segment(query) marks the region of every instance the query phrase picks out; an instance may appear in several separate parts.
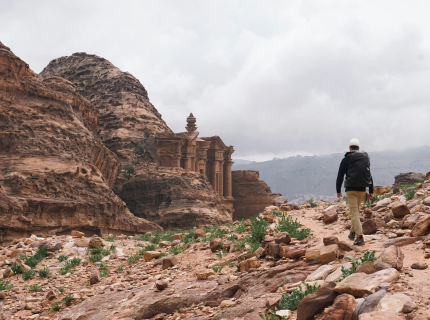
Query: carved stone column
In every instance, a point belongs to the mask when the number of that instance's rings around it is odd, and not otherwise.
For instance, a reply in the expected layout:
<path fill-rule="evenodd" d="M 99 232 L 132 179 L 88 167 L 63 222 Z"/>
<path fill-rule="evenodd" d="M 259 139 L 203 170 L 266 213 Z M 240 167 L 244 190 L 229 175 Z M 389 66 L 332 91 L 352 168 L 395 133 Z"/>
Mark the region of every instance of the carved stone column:
<path fill-rule="evenodd" d="M 217 161 L 213 161 L 212 164 L 212 182 L 211 180 L 214 189 L 217 193 L 218 190 L 217 189 L 216 173 Z"/>
<path fill-rule="evenodd" d="M 224 161 L 219 161 L 219 185 L 218 192 L 221 198 L 223 196 L 224 192 L 224 184 L 223 180 L 224 176 L 223 172 L 224 166 Z"/>
<path fill-rule="evenodd" d="M 224 197 L 228 199 L 232 199 L 232 176 L 231 169 L 234 162 L 230 161 L 226 161 L 224 164 L 224 169 L 225 174 L 224 179 Z"/>

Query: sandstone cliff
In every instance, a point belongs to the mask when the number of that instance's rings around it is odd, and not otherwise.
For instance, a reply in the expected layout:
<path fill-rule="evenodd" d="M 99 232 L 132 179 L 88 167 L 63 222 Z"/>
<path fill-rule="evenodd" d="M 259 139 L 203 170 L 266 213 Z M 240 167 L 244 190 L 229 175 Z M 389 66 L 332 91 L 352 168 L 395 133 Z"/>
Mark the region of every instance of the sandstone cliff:
<path fill-rule="evenodd" d="M 90 100 L 100 114 L 98 126 L 98 132 L 101 139 L 109 149 L 117 154 L 123 168 L 132 168 L 133 173 L 127 174 L 122 170 L 113 187 L 114 192 L 125 202 L 132 213 L 155 222 L 166 228 L 188 228 L 201 225 L 226 223 L 231 222 L 231 218 L 224 207 L 220 198 L 213 189 L 207 179 L 198 174 L 184 172 L 180 170 L 158 170 L 157 165 L 157 150 L 154 133 L 171 132 L 159 113 L 150 102 L 147 92 L 141 83 L 129 73 L 122 71 L 104 58 L 84 53 L 76 53 L 71 56 L 63 57 L 53 60 L 41 73 L 42 77 L 60 76 L 72 82 L 83 96 Z"/>
<path fill-rule="evenodd" d="M 235 199 L 234 206 L 234 212 L 233 216 L 234 220 L 246 219 L 253 216 L 257 215 L 264 210 L 265 207 L 272 205 L 274 201 L 271 196 L 271 191 L 269 186 L 263 181 L 259 179 L 259 171 L 243 170 L 238 170 L 236 171 L 232 171 L 233 198 Z"/>
<path fill-rule="evenodd" d="M 57 234 L 76 228 L 92 233 L 134 233 L 160 229 L 157 225 L 133 216 L 122 201 L 111 190 L 121 167 L 116 156 L 103 145 L 97 135 L 97 112 L 86 99 L 81 96 L 76 88 L 71 82 L 59 77 L 48 77 L 44 79 L 32 71 L 26 63 L 12 53 L 9 48 L 0 43 L 0 241 L 6 240 L 32 233 L 40 235 Z"/>

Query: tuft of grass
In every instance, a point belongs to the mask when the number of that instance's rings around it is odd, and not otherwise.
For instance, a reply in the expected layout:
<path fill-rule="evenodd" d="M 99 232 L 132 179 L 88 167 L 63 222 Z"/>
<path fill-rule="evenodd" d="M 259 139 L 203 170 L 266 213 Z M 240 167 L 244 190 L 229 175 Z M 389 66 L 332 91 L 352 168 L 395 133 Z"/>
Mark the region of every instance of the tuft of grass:
<path fill-rule="evenodd" d="M 33 270 L 28 270 L 24 272 L 23 272 L 22 276 L 23 280 L 27 281 L 28 280 L 33 278 L 36 277 L 37 273 L 36 271 L 32 269 Z"/>
<path fill-rule="evenodd" d="M 277 316 L 276 314 L 277 308 L 275 308 L 275 311 L 271 310 L 268 311 L 271 313 L 267 314 L 263 314 L 259 313 L 260 318 L 264 320 L 285 320 L 287 319 L 286 316 Z"/>
<path fill-rule="evenodd" d="M 312 235 L 310 229 L 304 228 L 303 229 L 303 225 L 299 223 L 297 219 L 293 220 L 293 218 L 289 216 L 286 217 L 282 217 L 278 220 L 278 224 L 276 228 L 277 233 L 278 232 L 287 232 L 291 235 L 290 236 L 299 240 L 302 240 Z"/>
<path fill-rule="evenodd" d="M 311 205 L 311 208 L 314 208 L 318 206 L 318 204 L 312 199 L 308 200 L 305 202 Z"/>
<path fill-rule="evenodd" d="M 34 285 L 31 285 L 28 287 L 30 292 L 41 292 L 43 291 L 43 287 L 37 284 L 32 284 Z"/>
<path fill-rule="evenodd" d="M 256 242 L 250 242 L 247 244 L 251 247 L 247 249 L 246 250 L 246 251 L 253 252 L 257 250 L 261 245 L 260 243 Z"/>
<path fill-rule="evenodd" d="M 416 190 L 414 188 L 413 190 L 409 190 L 404 192 L 404 196 L 405 196 L 407 200 L 411 200 L 415 195 L 416 194 Z"/>
<path fill-rule="evenodd" d="M 176 255 L 185 251 L 186 249 L 185 244 L 181 246 L 179 245 L 177 245 L 173 247 L 169 250 L 169 253 L 172 255 Z"/>
<path fill-rule="evenodd" d="M 109 248 L 110 252 L 116 252 L 116 248 L 118 248 L 114 245 L 111 245 L 110 250 Z"/>
<path fill-rule="evenodd" d="M 56 303 L 49 308 L 50 311 L 52 312 L 56 312 L 60 310 L 61 308 L 61 307 L 58 302 Z"/>
<path fill-rule="evenodd" d="M 69 258 L 68 257 L 67 255 L 61 255 L 55 258 L 57 259 L 57 260 L 61 262 L 65 261 Z"/>
<path fill-rule="evenodd" d="M 251 240 L 253 242 L 257 242 L 261 243 L 263 241 L 266 234 L 266 230 L 269 224 L 268 222 L 263 219 L 259 217 L 252 217 L 251 219 L 250 217 L 251 225 L 251 231 L 252 229 Z"/>
<path fill-rule="evenodd" d="M 374 195 L 373 199 L 370 199 L 366 201 L 363 200 L 363 204 L 362 202 L 363 207 L 369 207 L 374 204 L 381 200 L 385 199 L 386 198 L 391 198 L 392 194 L 393 193 L 387 193 L 389 194 L 378 195 Z"/>
<path fill-rule="evenodd" d="M 305 290 L 303 291 L 302 287 L 297 288 L 299 289 L 294 290 L 290 293 L 283 293 L 279 303 L 279 306 L 281 310 L 292 310 L 290 311 L 296 310 L 299 304 L 307 295 L 312 294 L 318 291 L 321 287 L 321 286 L 314 285 L 310 285 L 303 282 L 305 286 Z"/>
<path fill-rule="evenodd" d="M 241 220 L 238 224 L 236 228 L 236 232 L 240 234 L 245 232 L 249 229 L 248 228 L 245 223 L 245 220 Z"/>
<path fill-rule="evenodd" d="M 114 242 L 116 239 L 116 235 L 111 235 L 105 238 L 105 240 L 109 242 Z"/>
<path fill-rule="evenodd" d="M 30 267 L 34 269 L 37 265 L 39 263 L 47 256 L 48 252 L 49 251 L 45 248 L 39 248 L 34 255 L 26 258 L 25 260 L 25 264 Z"/>
<path fill-rule="evenodd" d="M 0 291 L 5 291 L 9 290 L 13 288 L 13 285 L 9 282 L 11 281 L 5 281 L 1 279 L 0 280 Z"/>
<path fill-rule="evenodd" d="M 127 259 L 127 261 L 130 265 L 131 264 L 136 262 L 140 260 L 141 256 L 139 255 L 133 255 L 131 256 Z"/>
<path fill-rule="evenodd" d="M 222 270 L 224 266 L 219 264 L 217 265 L 213 267 L 212 266 L 212 270 L 216 273 L 220 273 Z"/>
<path fill-rule="evenodd" d="M 104 256 L 100 253 L 96 253 L 98 254 L 92 254 L 88 257 L 88 261 L 95 263 L 96 262 L 100 262 L 103 258 Z"/>
<path fill-rule="evenodd" d="M 72 302 L 73 298 L 74 299 L 72 294 L 69 294 L 67 295 L 62 299 L 63 303 L 67 305 Z"/>
<path fill-rule="evenodd" d="M 17 265 L 12 266 L 9 268 L 13 271 L 15 275 L 18 274 L 22 274 L 23 272 L 23 268 L 21 264 L 17 264 Z"/>
<path fill-rule="evenodd" d="M 61 294 L 63 294 L 65 291 L 65 289 L 61 287 L 56 288 L 58 289 Z"/>
<path fill-rule="evenodd" d="M 105 264 L 101 263 L 98 267 L 100 271 L 100 277 L 107 277 L 109 276 L 109 272 L 107 264 Z"/>
<path fill-rule="evenodd" d="M 222 259 L 225 255 L 227 255 L 222 249 L 217 251 L 216 252 L 216 256 Z"/>
<path fill-rule="evenodd" d="M 356 259 L 352 257 L 346 257 L 351 263 L 352 264 L 351 268 L 346 268 L 342 266 L 341 269 L 342 273 L 342 277 L 336 281 L 339 282 L 343 280 L 350 275 L 351 275 L 357 272 L 356 271 L 357 267 L 363 263 L 368 261 L 373 262 L 377 260 L 379 258 L 375 257 L 376 252 L 375 250 L 373 251 L 366 251 L 361 259 Z"/>
<path fill-rule="evenodd" d="M 120 272 L 120 273 L 124 271 L 124 267 L 121 265 L 117 267 L 117 271 Z"/>
<path fill-rule="evenodd" d="M 142 249 L 139 250 L 138 254 L 139 256 L 143 256 L 145 252 L 150 251 L 154 251 L 156 249 L 156 245 L 154 244 L 150 244 L 152 245 L 142 246 L 141 244 Z"/>
<path fill-rule="evenodd" d="M 46 267 L 45 268 L 38 270 L 39 277 L 44 278 L 46 278 L 50 276 L 51 275 L 51 271 Z"/>

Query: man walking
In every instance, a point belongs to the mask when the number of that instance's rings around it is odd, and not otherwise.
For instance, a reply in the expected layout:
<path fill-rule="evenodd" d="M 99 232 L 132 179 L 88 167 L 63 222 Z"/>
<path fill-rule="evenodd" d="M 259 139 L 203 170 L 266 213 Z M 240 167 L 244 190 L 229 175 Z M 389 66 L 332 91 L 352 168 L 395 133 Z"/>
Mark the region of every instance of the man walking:
<path fill-rule="evenodd" d="M 358 139 L 352 139 L 349 144 L 349 152 L 347 152 L 341 162 L 336 183 L 337 196 L 340 200 L 342 197 L 341 188 L 344 177 L 346 175 L 344 185 L 349 208 L 351 215 L 351 230 L 348 237 L 351 241 L 355 240 L 354 244 L 359 246 L 364 245 L 363 235 L 361 222 L 359 216 L 359 207 L 366 193 L 366 188 L 369 187 L 369 198 L 373 199 L 373 180 L 370 171 L 370 160 L 368 155 L 365 151 L 360 151 L 360 145 Z"/>

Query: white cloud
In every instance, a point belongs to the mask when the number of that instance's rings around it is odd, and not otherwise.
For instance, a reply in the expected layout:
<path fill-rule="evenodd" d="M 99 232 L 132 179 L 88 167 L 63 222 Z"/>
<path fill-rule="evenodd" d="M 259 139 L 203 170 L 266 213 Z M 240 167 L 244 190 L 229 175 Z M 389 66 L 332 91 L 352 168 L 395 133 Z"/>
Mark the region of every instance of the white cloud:
<path fill-rule="evenodd" d="M 430 92 L 427 88 L 430 78 L 430 21 L 427 17 L 430 3 L 423 0 L 408 2 L 398 0 L 362 1 L 319 0 L 259 1 L 220 0 L 215 2 L 197 0 L 111 1 L 24 1 L 14 2 L 2 0 L 0 15 L 0 40 L 38 72 L 54 58 L 80 51 L 97 54 L 136 76 L 148 90 L 150 98 L 173 130 L 182 132 L 188 112 L 194 112 L 201 135 L 220 135 L 226 143 L 235 145 L 236 157 L 262 159 L 297 154 L 316 154 L 343 151 L 351 137 L 359 137 L 365 149 L 372 151 L 427 145 Z"/>

